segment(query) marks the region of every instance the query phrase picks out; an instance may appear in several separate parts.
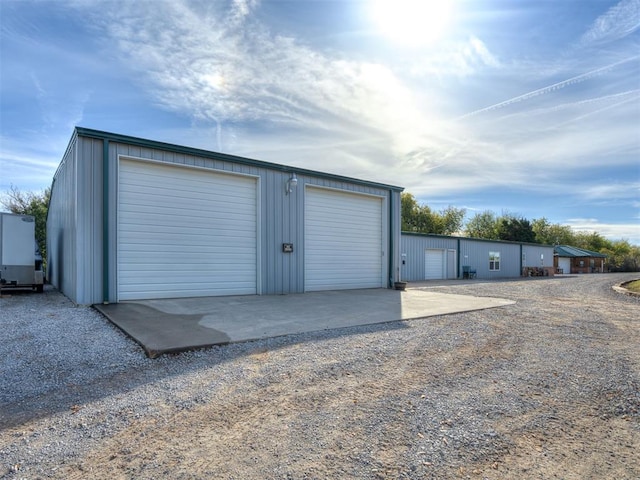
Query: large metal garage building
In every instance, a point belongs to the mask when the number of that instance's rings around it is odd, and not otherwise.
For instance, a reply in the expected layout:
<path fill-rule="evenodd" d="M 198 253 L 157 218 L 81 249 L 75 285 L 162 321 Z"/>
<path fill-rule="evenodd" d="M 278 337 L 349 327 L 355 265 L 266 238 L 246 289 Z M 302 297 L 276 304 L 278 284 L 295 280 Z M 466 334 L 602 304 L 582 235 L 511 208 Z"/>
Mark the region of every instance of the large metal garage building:
<path fill-rule="evenodd" d="M 400 236 L 400 187 L 366 181 L 159 142 L 76 127 L 53 181 L 47 226 L 48 248 L 48 280 L 78 305 L 129 300 L 201 296 L 299 293 L 309 291 L 366 288 L 389 288 L 397 278 Z"/>

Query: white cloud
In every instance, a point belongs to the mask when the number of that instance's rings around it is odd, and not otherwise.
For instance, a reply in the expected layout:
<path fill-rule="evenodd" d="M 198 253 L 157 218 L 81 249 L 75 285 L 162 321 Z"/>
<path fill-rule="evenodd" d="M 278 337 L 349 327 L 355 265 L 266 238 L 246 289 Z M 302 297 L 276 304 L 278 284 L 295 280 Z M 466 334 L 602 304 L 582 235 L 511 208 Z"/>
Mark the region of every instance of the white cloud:
<path fill-rule="evenodd" d="M 568 219 L 562 223 L 569 226 L 575 231 L 593 233 L 597 233 L 610 240 L 616 240 L 627 239 L 631 244 L 640 245 L 640 223 L 610 223 L 593 218 L 576 218 L 574 219 Z"/>
<path fill-rule="evenodd" d="M 59 157 L 51 155 L 48 151 L 64 151 L 65 144 L 46 145 L 46 139 L 40 135 L 44 145 L 39 145 L 37 149 L 31 148 L 5 137 L 0 138 L 0 144 L 2 144 L 2 150 L 0 154 L 0 192 L 7 191 L 12 184 L 23 191 L 36 191 L 48 187 L 59 162 Z"/>
<path fill-rule="evenodd" d="M 231 9 L 217 8 L 205 13 L 195 12 L 180 2 L 163 3 L 152 11 L 138 12 L 132 4 L 126 4 L 126 8 L 113 8 L 105 28 L 119 47 L 122 59 L 165 108 L 191 115 L 194 119 L 221 122 L 260 121 L 268 125 L 315 131 L 322 143 L 322 137 L 386 138 L 388 153 L 397 158 L 421 145 L 415 140 L 422 136 L 427 124 L 430 131 L 438 131 L 438 124 L 427 109 L 419 108 L 414 95 L 389 67 L 382 64 L 328 56 L 303 45 L 292 38 L 271 34 L 251 16 L 246 2 L 234 2 Z M 167 26 L 167 18 L 171 18 L 172 26 Z M 226 22 L 230 16 L 235 22 Z"/>
<path fill-rule="evenodd" d="M 451 76 L 456 77 L 467 77 L 485 70 L 486 68 L 497 69 L 505 67 L 481 39 L 471 35 L 465 42 L 455 42 L 439 44 L 439 50 L 431 50 L 421 55 L 413 54 L 409 61 L 408 73 L 415 77 L 427 79 L 433 76 L 439 78 Z"/>
<path fill-rule="evenodd" d="M 558 172 L 594 166 L 612 154 L 612 145 L 616 145 L 622 163 L 638 148 L 633 139 L 633 116 L 638 100 L 638 90 L 600 91 L 599 85 L 612 86 L 639 58 L 630 54 L 575 71 L 558 67 L 552 70 L 566 75 L 539 87 L 468 113 L 454 122 L 444 117 L 436 91 L 450 80 L 461 81 L 488 71 L 495 75 L 488 98 L 541 77 L 536 63 L 527 63 L 527 71 L 494 55 L 485 42 L 471 34 L 466 42 L 445 44 L 413 58 L 410 68 L 401 61 L 367 61 L 313 49 L 297 39 L 272 32 L 259 21 L 259 4 L 252 0 L 208 3 L 206 8 L 180 1 L 158 2 L 152 10 L 137 2 L 105 3 L 99 11 L 107 37 L 105 46 L 117 45 L 117 54 L 152 98 L 164 108 L 192 117 L 195 124 L 209 125 L 210 142 L 201 148 L 226 148 L 238 154 L 403 185 L 417 194 L 445 195 L 452 191 L 521 186 L 528 191 L 554 183 Z"/>
<path fill-rule="evenodd" d="M 610 202 L 616 202 L 625 201 L 632 205 L 634 204 L 638 205 L 638 199 L 640 199 L 640 181 L 633 182 L 627 182 L 623 183 L 619 182 L 590 185 L 583 189 L 583 195 L 590 200 L 596 200 Z"/>
<path fill-rule="evenodd" d="M 233 0 L 233 12 L 232 16 L 237 19 L 241 19 L 249 15 L 255 7 L 259 4 L 259 0 Z"/>
<path fill-rule="evenodd" d="M 596 19 L 590 28 L 582 37 L 582 45 L 587 46 L 594 44 L 600 44 L 621 39 L 631 34 L 640 28 L 640 0 L 623 0 L 612 7 L 605 13 Z"/>

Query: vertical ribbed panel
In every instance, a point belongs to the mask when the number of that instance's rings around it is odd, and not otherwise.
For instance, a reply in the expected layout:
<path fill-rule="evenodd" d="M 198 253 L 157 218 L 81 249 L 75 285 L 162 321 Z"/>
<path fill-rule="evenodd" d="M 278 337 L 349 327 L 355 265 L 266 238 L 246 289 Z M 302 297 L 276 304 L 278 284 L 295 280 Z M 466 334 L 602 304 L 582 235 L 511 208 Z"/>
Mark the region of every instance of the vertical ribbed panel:
<path fill-rule="evenodd" d="M 523 263 L 522 267 L 553 267 L 554 263 L 554 249 L 552 246 L 536 245 L 523 245 Z"/>
<path fill-rule="evenodd" d="M 78 304 L 102 302 L 103 262 L 102 250 L 103 246 L 103 210 L 102 206 L 103 198 L 102 166 L 103 140 L 79 137 L 78 142 L 78 165 L 76 190 L 77 204 L 78 258 L 82 259 L 78 264 Z"/>
<path fill-rule="evenodd" d="M 71 140 L 68 148 L 54 177 L 47 221 L 47 253 L 48 257 L 47 272 L 48 281 L 76 303 L 81 303 L 78 294 L 77 274 L 78 256 L 77 248 L 76 191 L 77 180 L 76 176 L 78 139 L 75 135 Z"/>
<path fill-rule="evenodd" d="M 517 277 L 521 276 L 520 265 L 520 244 L 476 240 L 470 239 L 461 239 L 461 265 L 468 265 L 477 270 L 477 278 L 494 278 Z M 489 261 L 489 256 L 490 252 L 500 252 L 500 270 L 490 270 Z"/>

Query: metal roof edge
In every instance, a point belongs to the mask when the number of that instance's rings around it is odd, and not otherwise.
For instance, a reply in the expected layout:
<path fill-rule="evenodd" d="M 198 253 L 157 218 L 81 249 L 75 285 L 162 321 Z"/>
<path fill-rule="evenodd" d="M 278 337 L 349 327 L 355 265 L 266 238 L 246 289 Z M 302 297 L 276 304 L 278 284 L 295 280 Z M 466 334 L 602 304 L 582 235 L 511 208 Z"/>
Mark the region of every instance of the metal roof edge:
<path fill-rule="evenodd" d="M 149 148 L 168 150 L 173 152 L 186 154 L 262 168 L 313 176 L 339 181 L 400 192 L 404 191 L 404 187 L 391 185 L 334 174 L 280 164 L 233 155 L 196 148 L 141 138 L 76 126 L 74 130 L 77 135 L 91 138 L 104 139 L 115 142 L 129 144 Z"/>
<path fill-rule="evenodd" d="M 438 234 L 430 234 L 426 233 L 414 232 L 402 231 L 400 235 L 411 235 L 425 237 L 445 238 L 450 239 L 455 239 L 477 241 L 482 242 L 497 243 L 506 244 L 523 245 L 553 248 L 555 247 L 553 245 L 529 242 L 523 242 L 503 240 L 491 239 L 487 239 L 471 237 L 459 236 L 454 236 Z"/>
<path fill-rule="evenodd" d="M 558 245 L 553 248 L 555 252 L 558 256 L 575 257 L 573 258 L 587 257 L 604 258 L 608 258 L 608 255 L 597 252 L 591 251 L 568 245 Z M 558 250 L 562 251 L 565 254 L 561 256 Z M 572 251 L 578 252 L 573 254 Z"/>

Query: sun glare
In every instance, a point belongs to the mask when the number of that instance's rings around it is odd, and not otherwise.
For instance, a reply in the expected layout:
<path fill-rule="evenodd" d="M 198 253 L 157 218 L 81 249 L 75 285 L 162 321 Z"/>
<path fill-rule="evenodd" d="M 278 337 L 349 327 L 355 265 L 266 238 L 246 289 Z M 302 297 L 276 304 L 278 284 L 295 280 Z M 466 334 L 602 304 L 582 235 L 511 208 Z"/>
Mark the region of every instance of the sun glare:
<path fill-rule="evenodd" d="M 444 35 L 450 24 L 453 8 L 453 0 L 375 0 L 372 4 L 372 17 L 380 31 L 392 41 L 408 46 L 420 47 L 434 43 Z"/>

